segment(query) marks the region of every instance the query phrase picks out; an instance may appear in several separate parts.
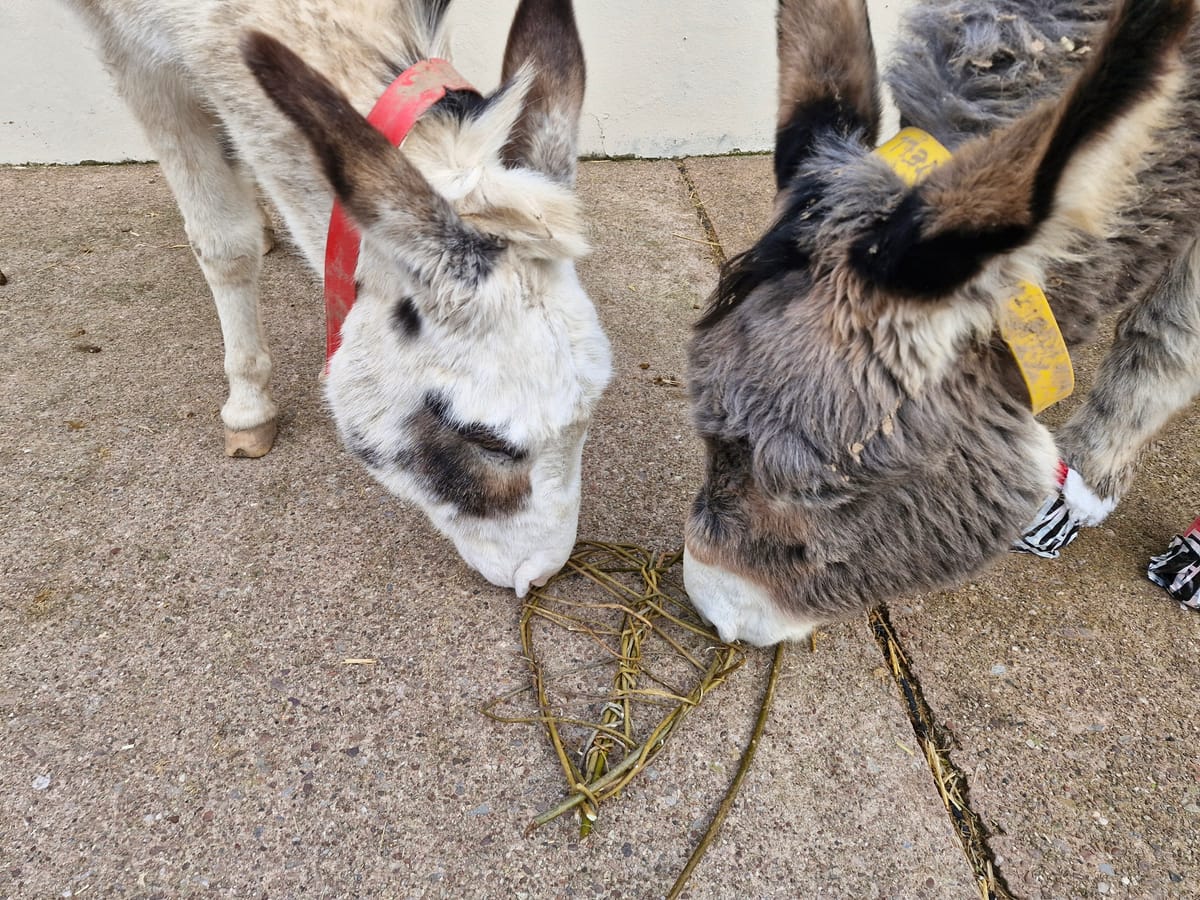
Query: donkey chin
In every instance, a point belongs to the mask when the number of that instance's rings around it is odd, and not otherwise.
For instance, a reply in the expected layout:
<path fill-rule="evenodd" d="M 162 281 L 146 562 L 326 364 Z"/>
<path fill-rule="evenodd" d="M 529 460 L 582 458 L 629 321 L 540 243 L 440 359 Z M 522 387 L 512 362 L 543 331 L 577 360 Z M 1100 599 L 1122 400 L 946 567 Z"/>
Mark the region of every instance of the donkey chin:
<path fill-rule="evenodd" d="M 343 442 L 389 492 L 421 509 L 438 531 L 448 538 L 466 563 L 494 585 L 512 589 L 523 598 L 532 586 L 541 586 L 565 564 L 575 543 L 581 496 L 581 459 L 587 431 L 583 423 L 572 424 L 536 446 L 508 444 L 497 431 L 478 423 L 462 424 L 450 419 L 440 396 L 429 395 L 407 419 L 402 432 L 371 432 L 362 421 L 356 422 L 343 405 L 331 404 Z M 331 399 L 336 398 L 336 377 L 326 383 Z M 335 356 L 334 376 L 340 368 Z M 386 447 L 402 448 L 388 453 Z"/>
<path fill-rule="evenodd" d="M 512 589 L 522 599 L 533 586 L 541 586 L 564 566 L 575 544 L 581 492 L 579 479 L 550 491 L 540 490 L 515 512 L 484 516 L 465 512 L 453 503 L 440 502 L 429 494 L 429 489 L 405 473 L 372 471 L 373 475 L 391 492 L 421 508 L 435 528 L 452 542 L 465 563 L 494 585 Z"/>
<path fill-rule="evenodd" d="M 461 518 L 444 527 L 436 515 L 430 518 L 452 541 L 464 561 L 495 586 L 513 589 L 518 598 L 524 598 L 531 587 L 541 587 L 564 566 L 575 543 L 577 513 L 571 513 L 554 522 L 544 522 L 540 517 L 527 515 L 515 516 L 500 522 L 476 523 L 464 528 Z M 521 534 L 520 546 L 515 546 L 511 536 Z M 575 504 L 577 510 L 579 494 L 576 490 Z M 530 535 L 540 535 L 540 539 L 530 540 Z"/>
<path fill-rule="evenodd" d="M 693 554 L 690 546 L 685 546 L 683 564 L 684 584 L 692 603 L 705 619 L 715 627 L 724 642 L 741 640 L 756 646 L 768 646 L 782 641 L 799 640 L 808 636 L 819 623 L 800 620 L 783 613 L 763 588 L 729 570 L 699 561 Z"/>
<path fill-rule="evenodd" d="M 486 517 L 467 514 L 453 505 L 426 502 L 418 495 L 408 495 L 420 503 L 434 526 L 452 541 L 463 560 L 495 586 L 513 589 L 518 598 L 524 598 L 531 587 L 540 587 L 566 564 L 576 540 L 581 494 L 581 483 L 578 464 L 574 468 L 574 476 L 564 481 L 537 477 L 540 464 L 532 472 L 533 489 L 521 507 L 512 513 Z M 567 452 L 577 458 L 582 448 L 582 439 L 577 448 Z"/>

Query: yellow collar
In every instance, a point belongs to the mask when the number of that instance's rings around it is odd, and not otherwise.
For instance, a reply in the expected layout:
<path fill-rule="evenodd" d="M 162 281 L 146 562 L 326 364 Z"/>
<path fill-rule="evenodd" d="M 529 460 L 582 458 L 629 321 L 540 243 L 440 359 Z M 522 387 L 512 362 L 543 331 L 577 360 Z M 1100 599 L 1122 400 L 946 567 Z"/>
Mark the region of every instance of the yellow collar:
<path fill-rule="evenodd" d="M 1071 394 L 1074 386 L 1073 368 L 1063 337 L 1043 292 L 1037 285 L 1023 281 L 1018 284 L 1016 293 L 999 312 L 997 323 L 1002 337 L 1011 351 L 1030 395 L 1032 411 L 1037 414 Z M 936 168 L 951 158 L 951 153 L 929 134 L 914 128 L 905 128 L 875 151 L 908 185 L 914 185 Z"/>

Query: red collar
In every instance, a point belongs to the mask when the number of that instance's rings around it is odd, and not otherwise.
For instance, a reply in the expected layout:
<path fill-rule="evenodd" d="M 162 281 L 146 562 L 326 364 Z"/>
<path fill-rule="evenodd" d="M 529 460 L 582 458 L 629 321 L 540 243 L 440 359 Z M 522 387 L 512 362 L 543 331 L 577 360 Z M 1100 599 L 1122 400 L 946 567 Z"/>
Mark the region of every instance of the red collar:
<path fill-rule="evenodd" d="M 472 89 L 470 84 L 444 59 L 428 59 L 417 63 L 399 75 L 381 96 L 368 116 L 368 121 L 398 148 L 420 116 L 452 90 Z M 360 234 L 347 217 L 340 201 L 335 199 L 328 230 L 325 260 L 324 286 L 326 313 L 326 374 L 331 359 L 341 344 L 341 330 L 345 318 L 356 299 L 356 270 L 360 246 Z"/>

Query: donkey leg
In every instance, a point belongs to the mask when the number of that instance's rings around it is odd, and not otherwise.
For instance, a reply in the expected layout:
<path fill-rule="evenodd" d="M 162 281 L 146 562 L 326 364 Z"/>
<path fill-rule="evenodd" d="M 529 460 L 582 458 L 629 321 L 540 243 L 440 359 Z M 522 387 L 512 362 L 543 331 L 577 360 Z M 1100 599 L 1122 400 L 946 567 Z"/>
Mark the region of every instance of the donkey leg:
<path fill-rule="evenodd" d="M 1063 457 L 1080 475 L 1097 496 L 1115 502 L 1131 485 L 1139 452 L 1170 419 L 1200 393 L 1200 240 L 1195 240 L 1171 266 L 1152 290 L 1121 317 L 1112 347 L 1102 363 L 1089 396 L 1056 437 Z"/>
<path fill-rule="evenodd" d="M 123 96 L 143 126 L 182 213 L 189 241 L 216 303 L 224 344 L 224 368 L 230 392 L 220 412 L 225 428 L 225 451 L 228 456 L 261 457 L 270 450 L 275 437 L 277 409 L 268 388 L 272 365 L 260 313 L 258 283 L 262 256 L 269 248 L 264 215 L 258 203 L 254 183 L 227 144 L 219 121 L 206 109 L 181 77 L 171 69 L 126 58 L 118 60 L 112 67 Z"/>

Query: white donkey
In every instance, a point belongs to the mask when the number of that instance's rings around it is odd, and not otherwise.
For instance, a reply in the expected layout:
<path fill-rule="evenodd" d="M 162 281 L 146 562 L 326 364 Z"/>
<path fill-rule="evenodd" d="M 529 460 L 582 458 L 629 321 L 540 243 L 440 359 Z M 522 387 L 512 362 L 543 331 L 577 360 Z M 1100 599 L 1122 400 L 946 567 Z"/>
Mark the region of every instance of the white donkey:
<path fill-rule="evenodd" d="M 102 39 L 104 58 L 152 144 L 184 216 L 188 237 L 215 299 L 223 333 L 229 396 L 222 409 L 228 455 L 261 457 L 273 444 L 277 411 L 268 389 L 271 364 L 258 307 L 259 258 L 267 247 L 255 184 L 267 194 L 315 271 L 323 272 L 329 217 L 336 196 L 361 234 L 361 252 L 352 278 L 358 295 L 340 330 L 340 346 L 329 361 L 325 391 L 343 442 L 385 486 L 420 506 L 469 563 L 489 580 L 522 594 L 562 567 L 575 540 L 580 496 L 580 457 L 591 413 L 611 374 L 610 348 L 573 266 L 587 246 L 574 188 L 577 131 L 586 75 L 571 0 L 521 0 L 508 38 L 500 89 L 485 98 L 453 77 L 443 79 L 444 96 L 421 116 L 398 151 L 363 117 L 390 83 L 419 61 L 444 54 L 444 16 L 449 0 L 71 0 Z"/>

